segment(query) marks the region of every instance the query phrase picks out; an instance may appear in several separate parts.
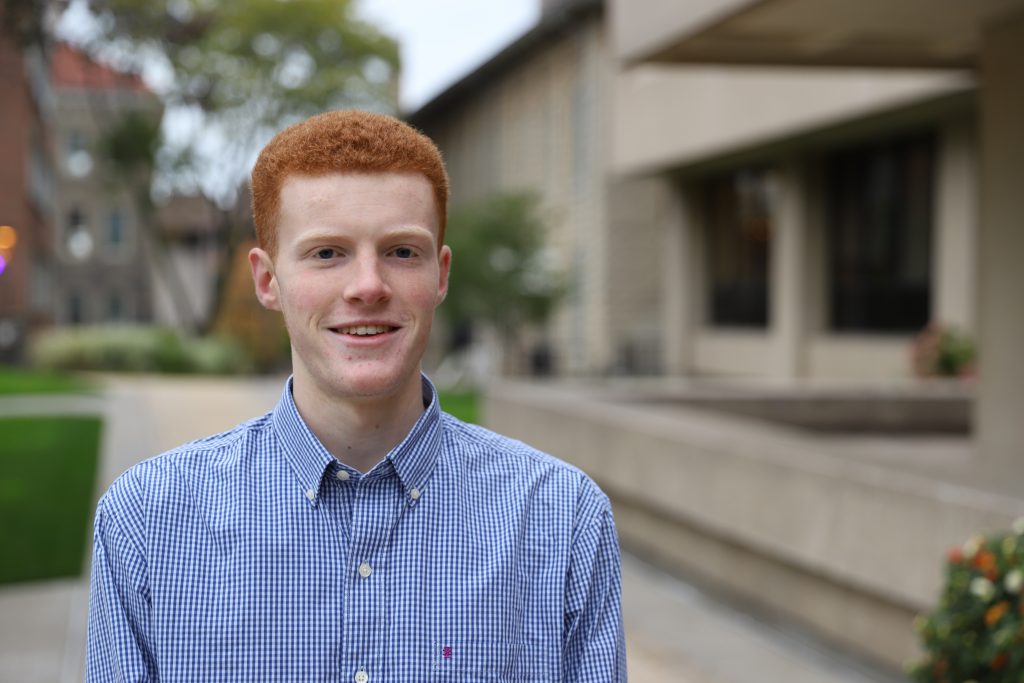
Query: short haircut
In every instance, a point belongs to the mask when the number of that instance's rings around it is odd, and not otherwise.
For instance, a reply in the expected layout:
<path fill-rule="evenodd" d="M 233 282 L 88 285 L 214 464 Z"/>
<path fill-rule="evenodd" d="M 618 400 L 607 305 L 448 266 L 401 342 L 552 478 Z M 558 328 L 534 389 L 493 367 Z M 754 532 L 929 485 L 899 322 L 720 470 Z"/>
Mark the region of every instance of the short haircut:
<path fill-rule="evenodd" d="M 320 176 L 332 173 L 410 173 L 423 175 L 432 185 L 439 226 L 438 247 L 443 243 L 447 214 L 448 178 L 440 152 L 430 139 L 407 124 L 391 116 L 356 110 L 340 110 L 314 116 L 279 132 L 261 151 L 251 174 L 253 214 L 258 245 L 272 257 L 276 257 L 281 188 L 289 176 Z"/>

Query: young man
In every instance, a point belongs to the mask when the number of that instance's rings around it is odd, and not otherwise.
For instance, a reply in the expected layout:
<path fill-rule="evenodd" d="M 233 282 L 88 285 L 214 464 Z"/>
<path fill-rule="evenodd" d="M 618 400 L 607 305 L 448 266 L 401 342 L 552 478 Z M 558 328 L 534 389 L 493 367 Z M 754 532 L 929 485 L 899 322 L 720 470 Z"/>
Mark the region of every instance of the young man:
<path fill-rule="evenodd" d="M 264 148 L 251 175 L 258 246 L 249 255 L 257 297 L 265 307 L 281 311 L 291 340 L 293 373 L 275 410 L 225 433 L 185 445 L 134 466 L 118 479 L 97 505 L 86 676 L 93 681 L 541 681 L 624 681 L 618 545 L 608 500 L 582 472 L 532 448 L 446 415 L 420 366 L 436 308 L 445 297 L 452 254 L 443 244 L 448 184 L 440 154 L 428 139 L 392 117 L 344 110 L 314 117 L 282 132 Z"/>

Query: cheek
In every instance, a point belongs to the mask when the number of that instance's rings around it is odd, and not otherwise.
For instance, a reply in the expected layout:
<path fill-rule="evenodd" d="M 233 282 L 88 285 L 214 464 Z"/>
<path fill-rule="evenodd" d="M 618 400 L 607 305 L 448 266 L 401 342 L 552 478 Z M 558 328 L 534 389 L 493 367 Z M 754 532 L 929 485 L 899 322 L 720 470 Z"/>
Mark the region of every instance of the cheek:
<path fill-rule="evenodd" d="M 320 312 L 334 300 L 330 292 L 330 288 L 325 286 L 314 279 L 305 278 L 305 279 L 290 280 L 285 285 L 280 287 L 280 297 L 283 311 L 286 315 L 290 314 L 303 316 Z"/>

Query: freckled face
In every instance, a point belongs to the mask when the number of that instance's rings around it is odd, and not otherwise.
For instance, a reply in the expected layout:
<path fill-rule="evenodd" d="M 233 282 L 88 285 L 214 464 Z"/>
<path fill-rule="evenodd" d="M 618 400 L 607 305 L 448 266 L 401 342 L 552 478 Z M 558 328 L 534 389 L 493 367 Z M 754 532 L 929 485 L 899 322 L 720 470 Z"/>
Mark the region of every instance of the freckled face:
<path fill-rule="evenodd" d="M 419 391 L 420 362 L 427 344 L 435 310 L 446 294 L 451 255 L 447 245 L 438 250 L 437 237 L 439 229 L 431 184 L 425 177 L 413 173 L 340 173 L 314 177 L 290 176 L 281 188 L 277 256 L 272 259 L 262 249 L 253 249 L 249 255 L 258 297 L 265 307 L 281 311 L 291 340 L 296 388 L 334 401 L 393 397 Z"/>

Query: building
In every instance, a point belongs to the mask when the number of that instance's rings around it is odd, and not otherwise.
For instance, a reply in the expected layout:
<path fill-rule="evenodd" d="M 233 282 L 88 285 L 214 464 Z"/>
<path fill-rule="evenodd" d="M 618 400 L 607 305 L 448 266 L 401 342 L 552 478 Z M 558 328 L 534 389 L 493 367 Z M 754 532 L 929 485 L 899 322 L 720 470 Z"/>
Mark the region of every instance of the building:
<path fill-rule="evenodd" d="M 53 295 L 54 320 L 59 326 L 106 323 L 150 322 L 154 320 L 153 291 L 153 217 L 144 215 L 139 197 L 150 190 L 148 176 L 128 182 L 116 177 L 98 147 L 111 126 L 132 113 L 159 120 L 162 109 L 160 102 L 137 75 L 121 73 L 97 62 L 65 43 L 56 47 L 52 62 L 52 78 L 56 101 L 53 132 L 56 145 L 57 187 L 55 207 L 55 260 L 58 265 Z"/>
<path fill-rule="evenodd" d="M 218 274 L 230 265 L 223 262 L 226 246 L 225 237 L 230 225 L 240 221 L 245 224 L 249 210 L 243 203 L 238 204 L 241 211 L 226 213 L 202 194 L 175 194 L 158 203 L 156 217 L 164 261 L 153 283 L 153 301 L 155 318 L 157 322 L 193 332 L 205 329 L 215 312 L 216 304 L 214 297 L 218 291 Z"/>
<path fill-rule="evenodd" d="M 24 47 L 5 32 L 0 37 L 0 80 L 5 90 L 5 102 L 0 111 L 0 153 L 6 161 L 0 167 L 0 248 L 0 362 L 17 362 L 22 360 L 25 338 L 35 330 L 49 324 L 53 249 L 51 229 L 53 224 L 54 182 L 50 159 L 50 127 L 54 114 L 54 102 L 48 76 L 47 56 L 42 46 Z"/>
<path fill-rule="evenodd" d="M 536 29 L 412 116 L 442 143 L 457 193 L 460 182 L 502 187 L 539 187 L 551 206 L 578 207 L 564 182 L 578 166 L 553 167 L 551 180 L 539 160 L 517 176 L 508 171 L 516 156 L 558 155 L 584 130 L 595 186 L 592 218 L 552 232 L 566 264 L 582 287 L 556 321 L 564 370 L 591 375 L 655 372 L 644 381 L 502 382 L 487 393 L 489 425 L 575 462 L 597 480 L 611 497 L 625 546 L 895 671 L 918 647 L 910 620 L 938 598 L 945 550 L 976 533 L 1003 528 L 1022 513 L 1024 367 L 1015 356 L 1024 332 L 1022 207 L 1024 4 L 1019 0 L 890 3 L 787 0 L 612 0 L 603 12 L 570 2 L 551 7 Z M 820 431 L 742 417 L 708 406 L 722 397 L 774 408 L 793 397 L 819 412 L 898 413 L 916 404 L 935 416 L 941 405 L 958 405 L 974 424 L 959 434 Z M 979 343 L 980 375 L 976 384 L 914 382 L 908 350 L 916 331 L 931 321 L 966 329 Z M 552 45 L 593 45 L 599 111 L 582 117 L 598 127 L 546 128 L 573 81 L 550 87 L 551 73 L 580 74 L 581 52 Z M 588 341 L 575 346 L 572 320 Z M 696 392 L 713 400 L 693 407 Z"/>
<path fill-rule="evenodd" d="M 912 337 L 933 319 L 973 332 L 973 258 L 975 247 L 974 80 L 966 71 L 831 69 L 809 73 L 788 68 L 721 69 L 717 67 L 652 64 L 622 65 L 612 50 L 611 26 L 601 1 L 548 2 L 538 26 L 409 117 L 440 144 L 452 175 L 453 205 L 497 191 L 529 189 L 540 194 L 550 227 L 549 243 L 559 269 L 568 275 L 570 294 L 548 331 L 561 372 L 572 374 L 739 374 L 786 378 L 860 376 L 895 378 L 912 374 L 908 348 Z M 877 254 L 857 249 L 850 231 L 872 217 L 856 211 L 869 191 L 881 192 L 875 212 L 897 211 L 888 220 L 913 225 L 915 231 Z M 902 216 L 895 207 L 908 191 L 918 197 Z M 791 232 L 792 220 L 800 220 L 805 234 Z M 844 173 L 862 186 L 847 189 Z M 885 227 L 876 222 L 875 248 Z"/>
<path fill-rule="evenodd" d="M 548 335 L 555 349 L 555 362 L 563 371 L 578 372 L 607 365 L 610 353 L 602 333 L 607 306 L 604 297 L 604 239 L 608 198 L 604 194 L 603 131 L 607 125 L 606 84 L 610 74 L 600 0 L 575 0 L 548 7 L 537 26 L 484 64 L 406 118 L 436 141 L 445 157 L 451 181 L 453 207 L 494 193 L 527 190 L 537 193 L 549 230 L 548 243 L 553 269 L 568 276 L 569 302 L 553 317 Z"/>

